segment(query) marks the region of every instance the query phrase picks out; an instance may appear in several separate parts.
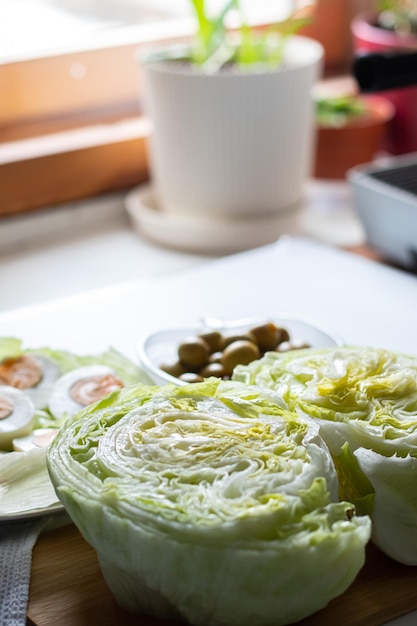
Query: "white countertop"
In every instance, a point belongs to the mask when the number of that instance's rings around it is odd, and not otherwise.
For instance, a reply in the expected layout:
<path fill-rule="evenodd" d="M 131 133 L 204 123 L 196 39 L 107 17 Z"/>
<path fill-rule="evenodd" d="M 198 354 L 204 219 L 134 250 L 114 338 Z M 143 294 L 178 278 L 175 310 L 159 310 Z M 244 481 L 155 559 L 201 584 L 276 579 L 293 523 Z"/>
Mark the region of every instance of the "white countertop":
<path fill-rule="evenodd" d="M 124 194 L 116 194 L 21 216 L 0 220 L 0 311 L 7 310 L 87 291 L 132 279 L 149 278 L 183 269 L 205 261 L 206 257 L 171 251 L 156 246 L 139 236 L 130 225 L 123 202 Z"/>
<path fill-rule="evenodd" d="M 149 241 L 134 230 L 128 218 L 124 203 L 126 194 L 116 194 L 29 214 L 0 220 L 0 312 L 123 282 L 128 280 L 145 279 L 166 275 L 210 261 L 214 257 L 207 255 L 197 255 L 161 247 Z M 313 182 L 307 187 L 304 207 L 290 234 L 304 236 L 337 245 L 356 245 L 364 240 L 363 231 L 355 212 L 347 185 L 341 182 Z"/>

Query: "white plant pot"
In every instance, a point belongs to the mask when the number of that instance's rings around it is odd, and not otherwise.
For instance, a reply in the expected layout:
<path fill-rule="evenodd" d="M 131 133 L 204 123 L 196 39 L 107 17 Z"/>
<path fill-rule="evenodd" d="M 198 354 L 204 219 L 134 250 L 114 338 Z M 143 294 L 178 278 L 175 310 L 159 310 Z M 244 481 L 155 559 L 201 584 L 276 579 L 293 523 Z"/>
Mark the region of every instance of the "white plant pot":
<path fill-rule="evenodd" d="M 299 202 L 303 194 L 304 183 L 311 173 L 315 146 L 315 127 L 312 91 L 321 73 L 323 49 L 319 43 L 306 37 L 294 36 L 287 44 L 283 66 L 277 70 L 247 71 L 231 68 L 207 76 L 185 63 L 156 60 L 150 56 L 143 64 L 145 87 L 145 106 L 153 127 L 149 144 L 149 159 L 151 175 L 161 210 L 178 214 L 200 214 L 206 216 L 250 216 L 286 210 Z"/>

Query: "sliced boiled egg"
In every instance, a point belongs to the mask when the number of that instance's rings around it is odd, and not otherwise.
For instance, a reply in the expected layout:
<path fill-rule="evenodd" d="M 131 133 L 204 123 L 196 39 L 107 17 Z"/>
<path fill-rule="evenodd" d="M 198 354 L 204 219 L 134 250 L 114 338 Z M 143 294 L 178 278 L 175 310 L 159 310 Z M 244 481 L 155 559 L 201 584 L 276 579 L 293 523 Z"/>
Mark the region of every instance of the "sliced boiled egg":
<path fill-rule="evenodd" d="M 32 431 L 35 413 L 35 408 L 31 399 L 22 391 L 11 386 L 0 385 L 0 448 L 3 450 L 13 450 L 13 439 L 27 435 Z"/>
<path fill-rule="evenodd" d="M 117 373 L 110 367 L 103 365 L 92 365 L 78 368 L 69 372 L 58 379 L 53 388 L 49 400 L 49 410 L 54 417 L 59 418 L 73 415 L 83 408 L 101 399 L 114 390 L 124 386 Z"/>
<path fill-rule="evenodd" d="M 22 354 L 15 357 L 10 357 L 3 359 L 0 363 L 0 384 L 7 385 L 18 389 L 31 398 L 36 409 L 45 409 L 48 405 L 48 401 L 53 385 L 62 373 L 58 364 L 51 358 L 38 354 Z"/>
<path fill-rule="evenodd" d="M 56 428 L 40 428 L 38 429 L 34 429 L 28 436 L 13 439 L 13 450 L 20 452 L 25 452 L 34 448 L 38 448 L 47 447 L 55 437 L 59 430 Z"/>

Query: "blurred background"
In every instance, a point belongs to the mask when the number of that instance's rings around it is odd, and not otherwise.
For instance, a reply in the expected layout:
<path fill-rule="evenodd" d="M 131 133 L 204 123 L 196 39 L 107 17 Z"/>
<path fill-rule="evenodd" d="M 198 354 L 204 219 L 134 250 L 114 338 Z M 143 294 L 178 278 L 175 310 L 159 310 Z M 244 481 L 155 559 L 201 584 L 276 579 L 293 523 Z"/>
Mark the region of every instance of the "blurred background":
<path fill-rule="evenodd" d="M 144 141 L 149 130 L 141 113 L 141 87 L 135 55 L 139 47 L 155 42 L 188 37 L 194 28 L 189 1 L 180 0 L 1 0 L 0 12 L 0 215 L 10 215 L 129 187 L 147 180 L 148 174 Z M 354 88 L 350 80 L 352 49 L 351 20 L 361 11 L 375 9 L 375 0 L 275 0 L 247 0 L 243 4 L 249 21 L 263 25 L 282 19 L 296 10 L 310 16 L 312 21 L 299 31 L 320 41 L 325 49 L 324 77 L 342 81 L 342 92 Z M 213 11 L 220 4 L 219 0 L 212 0 Z"/>
<path fill-rule="evenodd" d="M 126 216 L 125 195 L 149 181 L 150 171 L 146 146 L 151 129 L 143 108 L 143 86 L 137 62 L 137 52 L 148 45 L 188 40 L 195 28 L 189 0 L 1 0 L 0 13 L 0 264 L 9 295 L 0 304 L 5 308 L 118 281 L 123 278 L 154 275 L 205 260 L 206 254 L 175 254 L 134 235 Z M 307 206 L 300 233 L 348 248 L 360 248 L 366 255 L 375 256 L 355 210 L 345 176 L 350 166 L 417 150 L 417 86 L 400 90 L 401 99 L 411 97 L 404 116 L 400 117 L 398 105 L 391 106 L 399 92 L 367 96 L 365 109 L 358 100 L 361 95 L 351 67 L 357 46 L 374 46 L 353 32 L 353 24 L 359 20 L 361 27 L 375 32 L 376 16 L 392 17 L 395 4 L 401 16 L 405 13 L 415 20 L 417 0 L 244 0 L 243 4 L 248 20 L 261 28 L 297 12 L 310 19 L 299 32 L 320 42 L 324 49 L 323 75 L 317 90 L 317 145 Z M 400 26 L 401 45 L 417 48 L 417 36 L 407 31 L 404 19 Z M 74 276 L 75 253 L 84 269 Z M 210 0 L 214 12 L 224 1 Z M 28 268 L 32 268 L 36 281 L 28 280 Z M 387 24 L 386 33 L 395 34 L 393 24 Z M 72 239 L 77 235 L 77 253 L 73 252 Z M 118 252 L 109 255 L 109 246 Z M 402 141 L 393 146 L 392 138 Z M 401 232 L 413 232 L 408 226 Z"/>

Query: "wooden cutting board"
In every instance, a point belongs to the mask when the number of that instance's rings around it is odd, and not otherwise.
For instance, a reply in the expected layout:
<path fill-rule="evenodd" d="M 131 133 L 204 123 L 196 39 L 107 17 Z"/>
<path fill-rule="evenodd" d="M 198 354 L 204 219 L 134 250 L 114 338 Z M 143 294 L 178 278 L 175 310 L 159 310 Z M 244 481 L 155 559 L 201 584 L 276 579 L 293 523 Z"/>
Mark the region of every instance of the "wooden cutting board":
<path fill-rule="evenodd" d="M 38 626 L 145 626 L 180 626 L 173 622 L 165 622 L 141 615 L 132 616 L 117 606 L 102 577 L 94 550 L 85 542 L 76 528 L 72 525 L 46 533 L 40 537 L 33 551 L 32 574 L 28 612 L 29 617 Z M 379 626 L 395 618 L 417 609 L 417 567 L 407 567 L 392 561 L 373 546 L 369 544 L 365 565 L 348 591 L 334 600 L 324 609 L 299 623 L 299 626 L 332 626 L 336 624 L 354 626 Z"/>

